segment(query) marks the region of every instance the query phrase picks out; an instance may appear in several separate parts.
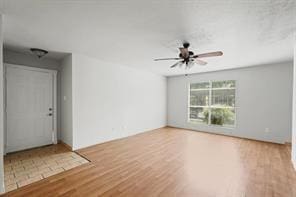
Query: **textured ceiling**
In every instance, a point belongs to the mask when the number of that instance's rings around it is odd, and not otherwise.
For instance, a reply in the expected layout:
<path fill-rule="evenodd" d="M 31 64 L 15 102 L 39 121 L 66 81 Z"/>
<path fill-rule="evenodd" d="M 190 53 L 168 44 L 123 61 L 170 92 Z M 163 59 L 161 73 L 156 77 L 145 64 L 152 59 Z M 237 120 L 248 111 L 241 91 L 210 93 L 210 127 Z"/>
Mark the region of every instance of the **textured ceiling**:
<path fill-rule="evenodd" d="M 136 68 L 147 70 L 164 75 L 172 75 L 210 71 L 292 60 L 293 54 L 293 36 L 296 29 L 296 0 L 179 0 L 104 0 L 98 1 L 92 0 L 44 0 L 40 1 L 32 0 L 5 0 L 3 4 L 4 22 L 4 43 L 7 48 L 23 50 L 30 47 L 37 47 L 52 51 L 67 53 L 80 53 L 107 61 Z M 184 41 L 188 41 L 192 44 L 190 49 L 197 53 L 220 50 L 224 51 L 224 56 L 215 58 L 203 59 L 210 63 L 206 66 L 197 66 L 189 70 L 169 68 L 175 61 L 153 62 L 153 58 L 174 57 L 178 55 L 178 48 Z M 58 53 L 51 56 L 59 58 Z"/>

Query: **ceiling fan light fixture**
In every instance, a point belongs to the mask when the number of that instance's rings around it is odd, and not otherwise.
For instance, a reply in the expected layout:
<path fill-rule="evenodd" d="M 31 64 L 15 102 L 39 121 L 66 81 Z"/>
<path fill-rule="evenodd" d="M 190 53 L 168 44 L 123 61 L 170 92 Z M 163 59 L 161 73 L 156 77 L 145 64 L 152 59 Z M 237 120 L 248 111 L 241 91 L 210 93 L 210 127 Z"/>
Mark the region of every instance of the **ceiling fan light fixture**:
<path fill-rule="evenodd" d="M 42 49 L 34 48 L 30 48 L 30 51 L 39 58 L 41 58 L 47 54 L 49 52 L 47 51 Z"/>

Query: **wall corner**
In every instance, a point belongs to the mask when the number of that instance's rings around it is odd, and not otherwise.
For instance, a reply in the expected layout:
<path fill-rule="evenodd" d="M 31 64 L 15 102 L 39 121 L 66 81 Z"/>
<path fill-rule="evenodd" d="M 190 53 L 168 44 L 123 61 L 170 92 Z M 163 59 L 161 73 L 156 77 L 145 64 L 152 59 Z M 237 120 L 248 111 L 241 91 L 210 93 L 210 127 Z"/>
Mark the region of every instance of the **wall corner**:
<path fill-rule="evenodd" d="M 4 119 L 3 115 L 4 111 L 4 96 L 3 91 L 4 93 L 3 84 L 3 30 L 2 26 L 3 16 L 0 11 L 0 193 L 2 193 L 5 191 L 4 188 L 4 166 L 3 162 L 4 158 L 4 140 L 3 142 L 4 136 Z"/>
<path fill-rule="evenodd" d="M 293 97 L 292 114 L 292 145 L 291 158 L 294 169 L 296 172 L 296 35 L 295 33 L 294 40 L 294 59 L 293 76 Z"/>

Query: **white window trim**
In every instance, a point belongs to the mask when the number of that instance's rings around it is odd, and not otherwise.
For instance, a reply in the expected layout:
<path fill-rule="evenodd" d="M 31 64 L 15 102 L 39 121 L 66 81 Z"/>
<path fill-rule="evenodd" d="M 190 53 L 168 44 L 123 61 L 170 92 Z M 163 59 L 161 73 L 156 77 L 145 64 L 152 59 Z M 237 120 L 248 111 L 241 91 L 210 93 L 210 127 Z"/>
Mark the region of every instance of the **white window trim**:
<path fill-rule="evenodd" d="M 213 127 L 228 128 L 233 129 L 236 127 L 237 119 L 237 105 L 236 107 L 237 101 L 237 90 L 236 92 L 237 85 L 237 81 L 235 80 L 231 80 L 228 79 L 224 80 L 213 80 L 198 82 L 189 82 L 187 87 L 188 93 L 187 113 L 187 122 L 193 124 L 203 125 Z M 203 108 L 207 108 L 211 109 L 216 108 L 229 108 L 234 109 L 235 113 L 234 118 L 234 124 L 232 125 L 215 125 L 210 123 L 211 119 L 211 110 L 209 110 L 209 116 L 208 121 L 207 123 L 201 122 L 197 122 L 190 118 L 190 108 L 192 107 Z M 218 107 L 220 106 L 215 107 L 211 107 L 212 99 L 212 90 L 232 90 L 230 89 L 235 90 L 235 106 L 233 107 L 225 106 L 227 107 Z M 193 89 L 193 91 L 202 91 L 209 90 L 209 105 L 207 106 L 198 106 L 190 105 L 190 96 L 191 94 L 190 85 L 196 83 L 210 83 L 210 84 L 209 88 L 197 89 Z M 235 87 L 227 88 L 212 88 L 212 83 L 218 81 L 235 81 Z"/>

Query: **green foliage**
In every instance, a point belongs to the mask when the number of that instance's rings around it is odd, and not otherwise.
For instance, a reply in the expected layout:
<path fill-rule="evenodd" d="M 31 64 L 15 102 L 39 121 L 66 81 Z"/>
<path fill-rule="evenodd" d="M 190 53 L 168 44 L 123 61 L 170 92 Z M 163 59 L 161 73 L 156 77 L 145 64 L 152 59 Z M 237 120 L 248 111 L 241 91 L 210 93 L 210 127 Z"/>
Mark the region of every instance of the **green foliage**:
<path fill-rule="evenodd" d="M 235 87 L 235 81 L 233 80 L 229 80 L 227 81 L 216 81 L 212 82 L 212 87 L 215 88 L 231 88 Z"/>
<path fill-rule="evenodd" d="M 213 108 L 211 111 L 211 124 L 219 125 L 223 125 L 227 123 L 231 123 L 234 122 L 234 113 L 231 109 L 227 108 Z M 207 108 L 203 113 L 205 118 L 204 121 L 204 122 L 208 122 L 209 116 L 209 111 Z"/>
<path fill-rule="evenodd" d="M 190 84 L 190 89 L 204 89 L 209 88 L 210 84 L 209 82 L 204 82 L 202 83 L 198 83 Z"/>

